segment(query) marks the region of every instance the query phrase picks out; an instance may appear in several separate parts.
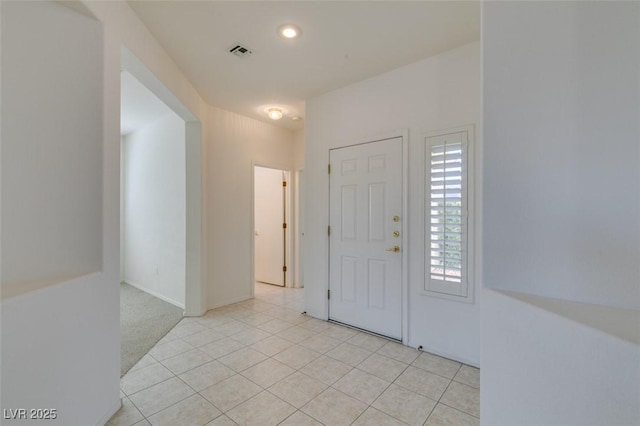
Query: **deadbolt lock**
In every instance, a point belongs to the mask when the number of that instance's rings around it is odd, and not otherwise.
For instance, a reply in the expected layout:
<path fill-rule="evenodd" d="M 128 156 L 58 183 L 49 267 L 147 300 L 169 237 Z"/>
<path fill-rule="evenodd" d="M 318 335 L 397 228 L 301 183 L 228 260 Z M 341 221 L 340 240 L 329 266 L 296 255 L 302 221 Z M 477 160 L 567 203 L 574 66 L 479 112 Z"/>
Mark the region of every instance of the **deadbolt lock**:
<path fill-rule="evenodd" d="M 400 232 L 396 230 L 394 232 L 393 230 L 393 235 L 396 239 L 397 238 L 400 236 Z"/>
<path fill-rule="evenodd" d="M 400 221 L 400 217 L 398 215 L 394 215 L 393 217 L 393 221 L 395 222 L 399 222 Z"/>

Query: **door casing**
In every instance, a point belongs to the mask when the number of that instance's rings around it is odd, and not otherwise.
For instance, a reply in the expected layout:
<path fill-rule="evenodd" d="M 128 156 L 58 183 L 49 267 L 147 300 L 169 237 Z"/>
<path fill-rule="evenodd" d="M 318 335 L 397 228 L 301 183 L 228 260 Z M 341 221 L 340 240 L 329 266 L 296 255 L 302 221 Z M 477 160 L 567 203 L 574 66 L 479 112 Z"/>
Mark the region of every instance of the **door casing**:
<path fill-rule="evenodd" d="M 286 220 L 286 210 L 288 206 L 286 202 L 286 188 L 282 182 L 287 182 L 284 170 L 254 166 L 254 245 L 255 251 L 254 264 L 255 280 L 274 285 L 286 286 L 286 273 L 282 267 L 287 265 L 286 256 L 289 250 L 286 241 L 286 228 L 282 227 Z"/>
<path fill-rule="evenodd" d="M 291 230 L 295 228 L 296 224 L 294 223 L 295 219 L 293 212 L 292 193 L 292 171 L 279 164 L 271 164 L 263 162 L 252 161 L 251 166 L 251 189 L 251 223 L 249 236 L 251 243 L 251 278 L 248 284 L 251 297 L 255 297 L 255 241 L 254 237 L 255 215 L 255 187 L 254 183 L 255 177 L 255 167 L 261 167 L 281 170 L 285 173 L 287 184 L 285 192 L 285 215 L 287 226 L 285 234 L 285 242 L 286 250 L 285 261 L 287 266 L 287 270 L 285 274 L 285 287 L 290 287 L 295 272 L 294 267 L 292 248 L 294 247 L 292 234 Z"/>

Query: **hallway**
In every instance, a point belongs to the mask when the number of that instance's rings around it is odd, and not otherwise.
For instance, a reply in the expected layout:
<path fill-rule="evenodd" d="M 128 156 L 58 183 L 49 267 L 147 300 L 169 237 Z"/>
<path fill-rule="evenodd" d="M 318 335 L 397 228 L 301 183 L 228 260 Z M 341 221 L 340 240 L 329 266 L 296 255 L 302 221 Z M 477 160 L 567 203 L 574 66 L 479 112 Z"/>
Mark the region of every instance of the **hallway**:
<path fill-rule="evenodd" d="M 471 367 L 362 332 L 302 315 L 304 290 L 283 288 L 257 283 L 254 299 L 216 309 L 199 318 L 185 318 L 121 379 L 122 409 L 109 421 L 108 425 L 289 425 L 454 425 L 479 425 L 479 370 Z"/>

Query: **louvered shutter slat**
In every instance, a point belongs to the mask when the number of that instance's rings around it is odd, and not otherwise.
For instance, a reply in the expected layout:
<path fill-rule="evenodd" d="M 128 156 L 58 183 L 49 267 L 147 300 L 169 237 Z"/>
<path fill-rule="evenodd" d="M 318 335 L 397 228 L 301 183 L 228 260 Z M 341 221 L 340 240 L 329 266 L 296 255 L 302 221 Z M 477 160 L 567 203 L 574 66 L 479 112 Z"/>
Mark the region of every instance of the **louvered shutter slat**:
<path fill-rule="evenodd" d="M 464 203 L 464 172 L 465 150 L 463 144 L 455 142 L 429 146 L 429 179 L 427 187 L 429 191 L 430 205 L 430 216 L 427 220 L 430 237 L 428 256 L 429 273 L 430 279 L 455 283 L 460 283 L 464 274 L 464 262 L 463 241 L 465 229 Z"/>

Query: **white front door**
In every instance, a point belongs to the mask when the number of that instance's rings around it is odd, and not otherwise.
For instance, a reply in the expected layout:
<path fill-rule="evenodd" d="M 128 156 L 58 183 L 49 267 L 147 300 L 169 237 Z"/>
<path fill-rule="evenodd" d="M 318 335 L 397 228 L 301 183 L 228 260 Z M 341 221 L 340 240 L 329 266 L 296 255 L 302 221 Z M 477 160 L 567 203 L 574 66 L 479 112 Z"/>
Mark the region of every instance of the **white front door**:
<path fill-rule="evenodd" d="M 255 229 L 255 281 L 284 286 L 285 268 L 285 230 L 283 226 L 285 222 L 284 171 L 256 166 L 254 170 L 254 183 L 255 201 L 254 205 Z"/>
<path fill-rule="evenodd" d="M 330 247 L 329 318 L 347 324 L 397 339 L 402 339 L 402 220 L 402 138 L 398 137 L 337 149 L 330 150 Z"/>

